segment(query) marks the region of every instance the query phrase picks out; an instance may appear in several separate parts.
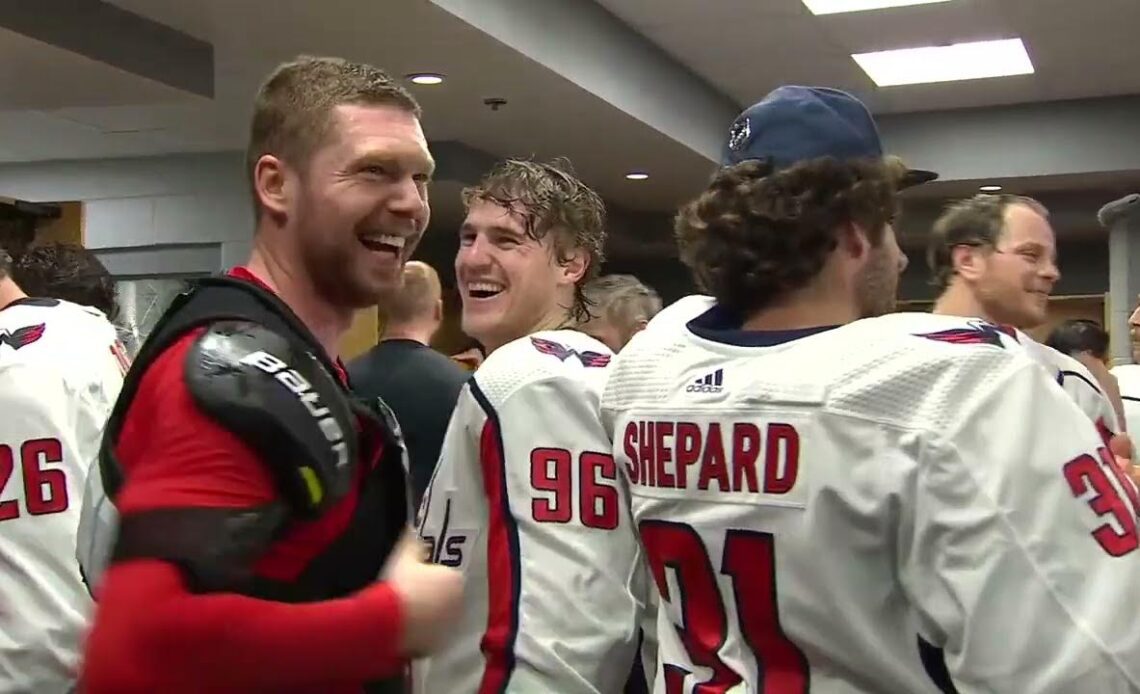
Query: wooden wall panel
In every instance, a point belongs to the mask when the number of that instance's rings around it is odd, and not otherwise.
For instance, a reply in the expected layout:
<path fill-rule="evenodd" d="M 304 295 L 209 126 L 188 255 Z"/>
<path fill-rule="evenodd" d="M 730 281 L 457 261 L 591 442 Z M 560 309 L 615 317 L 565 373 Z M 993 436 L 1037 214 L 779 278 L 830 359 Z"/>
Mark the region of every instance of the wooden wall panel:
<path fill-rule="evenodd" d="M 378 343 L 381 327 L 379 314 L 376 307 L 359 310 L 356 314 L 352 325 L 341 341 L 341 358 L 346 362 L 367 351 Z"/>
<path fill-rule="evenodd" d="M 1039 341 L 1044 341 L 1055 326 L 1063 321 L 1073 319 L 1085 319 L 1094 321 L 1105 326 L 1106 296 L 1098 295 L 1082 295 L 1063 297 L 1052 297 L 1050 303 L 1049 318 L 1045 325 L 1027 332 Z"/>
<path fill-rule="evenodd" d="M 49 243 L 61 243 L 85 246 L 85 222 L 84 207 L 82 202 L 63 202 L 58 204 L 61 209 L 61 215 L 58 219 L 47 220 L 37 225 L 34 243 L 38 244 Z"/>

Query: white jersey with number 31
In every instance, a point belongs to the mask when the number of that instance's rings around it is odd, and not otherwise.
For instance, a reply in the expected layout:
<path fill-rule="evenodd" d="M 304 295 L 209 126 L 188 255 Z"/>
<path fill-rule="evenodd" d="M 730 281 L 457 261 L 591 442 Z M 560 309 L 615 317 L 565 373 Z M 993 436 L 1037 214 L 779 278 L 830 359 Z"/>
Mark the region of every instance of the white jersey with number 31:
<path fill-rule="evenodd" d="M 825 330 L 770 334 L 732 330 L 720 311 L 694 298 L 663 312 L 616 357 L 602 402 L 603 422 L 612 437 L 615 460 L 629 477 L 633 515 L 659 592 L 657 693 L 662 694 L 753 692 L 792 694 L 967 692 L 1140 692 L 1140 620 L 1135 619 L 1135 576 L 1140 576 L 1136 488 L 1114 464 L 1100 431 L 1013 335 L 976 320 L 921 314 L 897 314 Z"/>

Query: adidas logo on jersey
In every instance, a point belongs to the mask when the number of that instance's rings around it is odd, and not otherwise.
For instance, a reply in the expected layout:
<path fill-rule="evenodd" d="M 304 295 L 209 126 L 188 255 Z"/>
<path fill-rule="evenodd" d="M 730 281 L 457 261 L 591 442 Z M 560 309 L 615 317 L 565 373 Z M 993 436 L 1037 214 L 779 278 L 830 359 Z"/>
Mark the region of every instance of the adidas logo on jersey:
<path fill-rule="evenodd" d="M 723 391 L 723 369 L 717 369 L 697 379 L 686 388 L 686 392 L 693 393 L 719 393 Z"/>

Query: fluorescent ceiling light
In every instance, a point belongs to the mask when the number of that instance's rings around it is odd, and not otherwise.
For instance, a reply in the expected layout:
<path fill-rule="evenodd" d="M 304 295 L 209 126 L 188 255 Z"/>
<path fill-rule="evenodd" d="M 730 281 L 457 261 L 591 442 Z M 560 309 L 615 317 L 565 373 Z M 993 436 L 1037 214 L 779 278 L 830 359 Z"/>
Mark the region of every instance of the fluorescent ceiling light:
<path fill-rule="evenodd" d="M 814 15 L 820 15 L 855 12 L 907 6 L 946 2 L 950 0 L 801 0 Z"/>
<path fill-rule="evenodd" d="M 988 185 L 983 185 L 979 187 L 979 191 L 984 192 L 998 192 L 1002 190 L 1002 186 L 998 185 L 990 184 Z"/>
<path fill-rule="evenodd" d="M 437 85 L 443 83 L 445 78 L 442 74 L 434 73 L 414 73 L 407 76 L 407 78 L 413 83 L 419 85 Z"/>
<path fill-rule="evenodd" d="M 857 54 L 851 56 L 879 87 L 965 80 L 1015 75 L 1032 74 L 1034 69 L 1021 39 L 1008 39 L 885 51 Z"/>
<path fill-rule="evenodd" d="M 624 176 L 629 180 L 645 180 L 649 178 L 649 174 L 644 172 L 630 172 Z"/>

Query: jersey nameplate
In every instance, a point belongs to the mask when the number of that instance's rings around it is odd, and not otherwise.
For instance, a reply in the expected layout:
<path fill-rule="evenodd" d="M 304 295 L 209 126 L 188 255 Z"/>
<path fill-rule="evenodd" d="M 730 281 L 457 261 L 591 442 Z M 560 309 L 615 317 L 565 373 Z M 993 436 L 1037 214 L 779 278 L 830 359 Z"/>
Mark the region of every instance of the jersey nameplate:
<path fill-rule="evenodd" d="M 635 417 L 623 422 L 617 431 L 621 454 L 617 460 L 626 470 L 633 494 L 662 497 L 684 494 L 742 503 L 803 507 L 806 488 L 801 479 L 803 429 L 809 424 L 792 419 L 766 421 L 760 418 L 725 420 L 696 416 L 675 416 L 657 414 Z"/>

